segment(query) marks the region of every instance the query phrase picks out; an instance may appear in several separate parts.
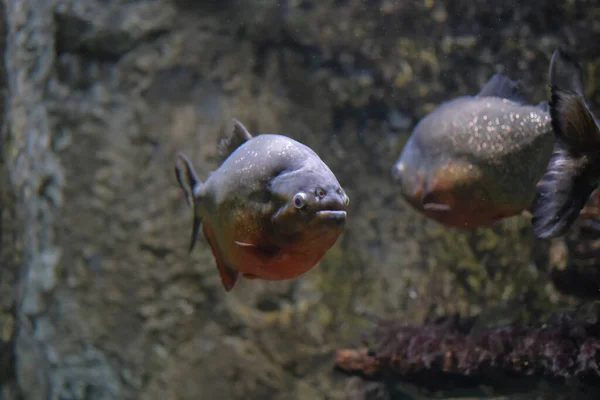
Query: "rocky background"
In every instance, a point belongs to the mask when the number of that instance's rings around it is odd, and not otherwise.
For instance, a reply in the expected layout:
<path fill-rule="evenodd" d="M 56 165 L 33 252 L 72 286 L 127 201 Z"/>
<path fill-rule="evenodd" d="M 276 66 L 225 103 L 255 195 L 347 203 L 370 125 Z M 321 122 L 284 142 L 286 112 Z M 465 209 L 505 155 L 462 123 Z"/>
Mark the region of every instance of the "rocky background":
<path fill-rule="evenodd" d="M 486 230 L 462 231 L 444 228 L 410 210 L 392 185 L 389 172 L 415 122 L 443 100 L 476 92 L 495 71 L 524 81 L 532 104 L 548 98 L 546 74 L 552 50 L 561 45 L 584 64 L 588 100 L 594 106 L 600 104 L 599 6 L 593 0 L 519 2 L 511 1 L 207 0 L 3 0 L 2 5 L 2 122 L 0 165 L 0 378 L 3 399 L 366 399 L 353 382 L 332 372 L 334 348 L 351 343 L 379 317 L 394 317 L 411 324 L 446 314 L 477 315 L 487 324 L 538 319 L 561 307 L 579 302 L 578 285 L 554 285 L 570 269 L 578 239 L 534 242 L 527 217 L 514 217 Z M 185 149 L 202 178 L 216 167 L 216 141 L 231 131 L 235 116 L 253 132 L 281 132 L 309 145 L 329 164 L 352 200 L 346 233 L 316 268 L 296 280 L 274 283 L 242 280 L 229 295 L 223 290 L 208 246 L 202 238 L 191 256 L 187 252 L 192 217 L 172 174 L 176 151 Z M 589 263 L 567 275 L 588 283 Z M 398 399 L 418 398 L 419 393 L 407 389 Z"/>

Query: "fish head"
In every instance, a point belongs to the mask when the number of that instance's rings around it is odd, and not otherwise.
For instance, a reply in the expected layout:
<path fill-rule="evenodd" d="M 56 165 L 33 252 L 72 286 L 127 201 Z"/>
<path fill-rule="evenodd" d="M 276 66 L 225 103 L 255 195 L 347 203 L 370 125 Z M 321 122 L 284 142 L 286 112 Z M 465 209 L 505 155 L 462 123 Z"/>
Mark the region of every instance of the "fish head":
<path fill-rule="evenodd" d="M 347 211 L 350 199 L 330 169 L 320 160 L 309 160 L 299 168 L 282 172 L 275 177 L 270 184 L 271 195 L 278 199 L 278 207 L 271 218 L 274 236 L 281 240 L 288 242 L 295 241 L 312 241 L 316 240 L 335 241 L 342 231 L 346 223 Z"/>
<path fill-rule="evenodd" d="M 458 182 L 452 172 L 440 167 L 438 161 L 427 159 L 418 147 L 413 142 L 408 141 L 399 158 L 392 168 L 392 178 L 399 187 L 401 196 L 415 209 L 421 213 L 433 219 L 438 220 L 442 219 L 456 208 L 456 194 L 454 190 L 458 187 Z"/>
<path fill-rule="evenodd" d="M 435 219 L 438 214 L 453 208 L 456 200 L 453 191 L 458 185 L 458 177 L 452 175 L 457 171 L 449 171 L 444 168 L 446 160 L 444 154 L 431 154 L 422 150 L 415 139 L 411 137 L 404 147 L 397 161 L 392 168 L 392 178 L 399 187 L 401 196 L 412 206 L 419 211 Z"/>
<path fill-rule="evenodd" d="M 398 185 L 402 196 L 405 200 L 418 209 L 421 208 L 421 196 L 423 192 L 424 183 L 425 167 L 426 167 L 423 153 L 411 137 L 405 145 L 398 159 L 392 168 L 391 173 L 393 181 Z"/>

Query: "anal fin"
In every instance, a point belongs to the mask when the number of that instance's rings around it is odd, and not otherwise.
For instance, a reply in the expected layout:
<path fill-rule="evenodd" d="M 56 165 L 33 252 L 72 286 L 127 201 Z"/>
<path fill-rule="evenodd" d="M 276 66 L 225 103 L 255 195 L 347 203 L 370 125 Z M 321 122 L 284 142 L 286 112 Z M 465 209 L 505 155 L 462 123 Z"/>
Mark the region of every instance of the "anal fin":
<path fill-rule="evenodd" d="M 212 253 L 216 263 L 224 289 L 228 292 L 234 287 L 238 277 L 239 272 L 227 266 L 223 260 L 220 252 L 216 244 L 212 230 L 206 222 L 203 226 L 203 233 L 211 248 Z"/>
<path fill-rule="evenodd" d="M 234 287 L 238 277 L 239 272 L 232 269 L 217 261 L 217 266 L 221 279 L 224 288 L 228 292 Z"/>

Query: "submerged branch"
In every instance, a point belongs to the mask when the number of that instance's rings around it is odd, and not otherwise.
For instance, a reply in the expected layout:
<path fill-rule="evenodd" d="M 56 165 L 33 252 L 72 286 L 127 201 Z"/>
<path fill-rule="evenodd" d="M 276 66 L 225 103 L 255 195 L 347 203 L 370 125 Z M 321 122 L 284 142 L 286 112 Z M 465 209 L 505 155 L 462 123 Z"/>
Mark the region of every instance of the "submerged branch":
<path fill-rule="evenodd" d="M 389 383 L 402 382 L 413 384 L 429 390 L 450 390 L 471 388 L 486 385 L 502 392 L 514 392 L 532 390 L 538 387 L 541 381 L 551 384 L 567 384 L 571 387 L 580 386 L 595 390 L 600 389 L 600 302 L 595 302 L 577 309 L 555 314 L 546 322 L 533 326 L 517 324 L 485 329 L 474 329 L 473 321 L 457 317 L 419 326 L 404 326 L 398 321 L 382 321 L 369 336 L 370 345 L 356 349 L 345 349 L 337 351 L 336 368 L 347 375 L 361 376 L 365 379 Z"/>

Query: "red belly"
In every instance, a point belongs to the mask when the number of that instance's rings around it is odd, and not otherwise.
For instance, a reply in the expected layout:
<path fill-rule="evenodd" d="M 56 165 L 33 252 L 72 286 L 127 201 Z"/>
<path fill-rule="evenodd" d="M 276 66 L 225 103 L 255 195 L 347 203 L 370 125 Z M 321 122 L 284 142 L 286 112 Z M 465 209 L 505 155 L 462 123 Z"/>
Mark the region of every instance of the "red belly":
<path fill-rule="evenodd" d="M 233 252 L 232 257 L 235 269 L 243 274 L 254 278 L 266 280 L 284 280 L 296 277 L 306 272 L 316 265 L 323 256 L 335 242 L 335 240 L 324 240 L 315 240 L 308 243 L 295 244 L 282 248 L 275 254 L 271 256 L 267 256 L 251 248 L 237 246 Z"/>
<path fill-rule="evenodd" d="M 235 284 L 239 272 L 249 279 L 258 279 L 274 281 L 291 279 L 306 272 L 316 265 L 323 256 L 336 242 L 341 232 L 341 227 L 334 227 L 329 231 L 320 230 L 318 234 L 304 235 L 294 241 L 286 242 L 279 240 L 269 240 L 257 225 L 241 218 L 235 218 L 225 225 L 223 230 L 215 231 L 209 221 L 204 221 L 203 228 L 204 235 L 209 243 L 219 271 L 223 285 L 227 291 L 231 290 Z M 310 228 L 310 233 L 315 232 Z M 276 246 L 271 243 L 277 242 Z"/>

